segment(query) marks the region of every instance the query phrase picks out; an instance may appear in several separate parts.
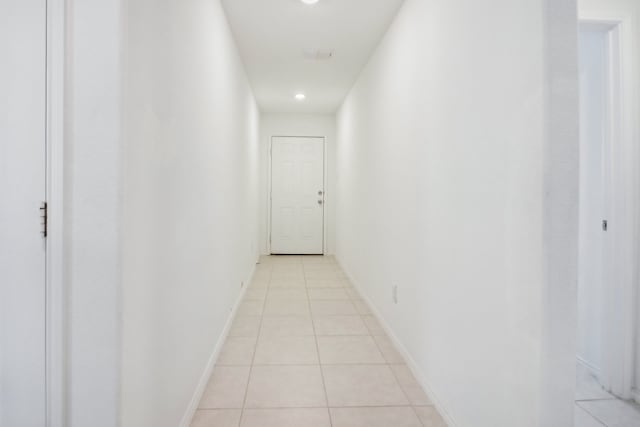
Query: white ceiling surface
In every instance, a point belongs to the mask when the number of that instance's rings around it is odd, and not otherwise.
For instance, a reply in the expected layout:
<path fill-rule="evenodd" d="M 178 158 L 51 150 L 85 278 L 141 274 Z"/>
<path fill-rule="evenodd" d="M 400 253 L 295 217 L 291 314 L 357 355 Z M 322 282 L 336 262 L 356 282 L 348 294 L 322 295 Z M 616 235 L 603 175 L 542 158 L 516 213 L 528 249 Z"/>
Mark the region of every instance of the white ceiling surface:
<path fill-rule="evenodd" d="M 263 112 L 333 113 L 338 109 L 374 49 L 386 31 L 404 0 L 321 0 L 311 7 L 298 0 L 222 0 L 225 9 L 259 105 Z M 303 55 L 304 49 L 329 49 L 334 51 L 333 59 L 325 61 L 306 60 Z M 294 95 L 300 92 L 306 94 L 306 100 L 302 102 L 294 100 Z"/>

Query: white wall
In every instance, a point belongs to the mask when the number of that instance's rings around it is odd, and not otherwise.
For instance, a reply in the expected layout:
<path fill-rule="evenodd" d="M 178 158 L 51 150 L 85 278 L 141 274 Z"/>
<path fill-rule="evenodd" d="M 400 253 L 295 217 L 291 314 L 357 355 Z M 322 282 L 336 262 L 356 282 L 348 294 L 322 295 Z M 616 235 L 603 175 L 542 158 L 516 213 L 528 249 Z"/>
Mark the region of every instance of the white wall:
<path fill-rule="evenodd" d="M 269 223 L 270 203 L 269 199 L 270 165 L 270 152 L 271 136 L 321 136 L 326 138 L 326 171 L 325 212 L 327 216 L 325 220 L 325 247 L 328 254 L 334 254 L 336 238 L 335 234 L 336 190 L 336 181 L 335 140 L 336 132 L 335 115 L 320 114 L 262 113 L 260 127 L 260 209 L 259 213 L 260 223 L 260 250 L 262 254 L 268 254 Z"/>
<path fill-rule="evenodd" d="M 71 427 L 114 427 L 118 425 L 120 346 L 120 285 L 121 205 L 122 139 L 122 96 L 122 5 L 120 1 L 107 2 L 91 0 L 79 2 L 67 2 L 67 53 L 65 96 L 65 145 L 64 149 L 65 183 L 64 193 L 65 199 L 64 227 L 65 233 L 65 253 L 66 319 L 68 330 L 66 337 L 67 351 L 66 379 L 67 419 L 65 425 Z"/>
<path fill-rule="evenodd" d="M 123 234 L 122 349 L 121 427 L 177 427 L 184 416 L 222 333 L 231 310 L 241 291 L 241 282 L 247 283 L 257 260 L 258 129 L 259 114 L 219 1 L 201 0 L 132 0 L 127 3 L 126 16 L 125 121 Z"/>
<path fill-rule="evenodd" d="M 572 426 L 575 348 L 567 337 L 575 336 L 575 321 L 571 321 L 575 304 L 575 256 L 577 207 L 577 95 L 573 85 L 577 78 L 574 34 L 576 29 L 575 3 L 568 1 L 494 0 L 488 1 L 407 0 L 338 113 L 337 171 L 337 258 L 356 284 L 364 291 L 410 356 L 413 368 L 452 423 L 461 427 Z M 391 285 L 399 286 L 399 304 L 392 304 Z M 544 407 L 549 401 L 558 400 L 552 408 Z M 556 331 L 549 319 L 558 320 Z"/>
<path fill-rule="evenodd" d="M 606 85 L 607 81 L 606 68 L 608 62 L 606 58 L 605 32 L 580 31 L 580 124 L 581 128 L 580 163 L 580 217 L 578 291 L 578 358 L 598 375 L 602 367 L 602 347 L 604 292 L 603 262 L 604 246 L 601 222 L 606 215 L 604 210 L 603 151 L 605 124 Z"/>
<path fill-rule="evenodd" d="M 624 192 L 631 188 L 636 197 L 625 196 L 618 216 L 610 222 L 620 224 L 622 237 L 633 235 L 631 239 L 621 239 L 622 243 L 629 246 L 626 251 L 631 257 L 619 260 L 625 268 L 616 268 L 617 280 L 634 284 L 637 298 L 636 307 L 640 307 L 640 240 L 638 212 L 640 212 L 640 168 L 637 167 L 640 153 L 640 6 L 638 0 L 579 0 L 579 15 L 582 20 L 596 19 L 621 22 L 622 72 L 625 86 L 622 93 L 624 132 L 625 136 L 620 143 L 624 146 L 624 158 L 619 160 L 617 167 L 618 180 L 614 184 L 615 191 Z M 635 388 L 640 388 L 640 312 L 636 311 L 636 323 Z M 640 401 L 640 393 L 636 391 L 636 399 Z"/>

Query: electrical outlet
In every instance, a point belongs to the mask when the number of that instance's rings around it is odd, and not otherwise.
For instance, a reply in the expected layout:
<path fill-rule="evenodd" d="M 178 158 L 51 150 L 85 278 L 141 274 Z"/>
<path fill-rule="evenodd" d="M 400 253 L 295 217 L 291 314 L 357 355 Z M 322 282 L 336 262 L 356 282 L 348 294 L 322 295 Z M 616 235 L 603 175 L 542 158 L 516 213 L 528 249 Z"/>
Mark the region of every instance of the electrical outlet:
<path fill-rule="evenodd" d="M 397 285 L 393 285 L 392 288 L 392 297 L 394 304 L 398 304 L 398 287 Z"/>

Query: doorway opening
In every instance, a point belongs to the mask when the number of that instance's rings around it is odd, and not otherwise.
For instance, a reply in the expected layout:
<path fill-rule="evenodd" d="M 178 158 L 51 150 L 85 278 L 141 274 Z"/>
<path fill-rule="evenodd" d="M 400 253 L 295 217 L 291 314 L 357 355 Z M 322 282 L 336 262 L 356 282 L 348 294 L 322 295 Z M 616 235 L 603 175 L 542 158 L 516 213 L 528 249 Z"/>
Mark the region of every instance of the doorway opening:
<path fill-rule="evenodd" d="M 640 387 L 636 378 L 639 367 L 635 360 L 638 343 L 636 306 L 637 286 L 633 272 L 637 263 L 634 257 L 637 231 L 634 219 L 636 209 L 628 198 L 636 192 L 637 185 L 626 161 L 634 154 L 626 142 L 623 110 L 624 106 L 623 95 L 624 79 L 621 43 L 621 22 L 584 21 L 580 23 L 579 46 L 580 72 L 580 176 L 577 355 L 575 427 L 625 425 L 640 425 L 640 406 L 631 399 Z"/>

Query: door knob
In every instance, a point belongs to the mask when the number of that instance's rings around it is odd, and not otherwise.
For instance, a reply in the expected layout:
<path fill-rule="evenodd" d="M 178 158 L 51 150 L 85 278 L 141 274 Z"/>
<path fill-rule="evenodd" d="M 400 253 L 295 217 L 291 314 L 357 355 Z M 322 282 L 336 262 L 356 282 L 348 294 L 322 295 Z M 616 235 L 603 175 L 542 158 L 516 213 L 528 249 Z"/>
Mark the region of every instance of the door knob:
<path fill-rule="evenodd" d="M 319 196 L 322 196 L 323 195 L 323 191 L 321 190 L 319 190 L 318 193 Z"/>
<path fill-rule="evenodd" d="M 320 206 L 321 204 L 322 206 L 323 202 L 322 200 L 318 200 L 317 202 Z"/>

